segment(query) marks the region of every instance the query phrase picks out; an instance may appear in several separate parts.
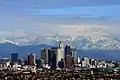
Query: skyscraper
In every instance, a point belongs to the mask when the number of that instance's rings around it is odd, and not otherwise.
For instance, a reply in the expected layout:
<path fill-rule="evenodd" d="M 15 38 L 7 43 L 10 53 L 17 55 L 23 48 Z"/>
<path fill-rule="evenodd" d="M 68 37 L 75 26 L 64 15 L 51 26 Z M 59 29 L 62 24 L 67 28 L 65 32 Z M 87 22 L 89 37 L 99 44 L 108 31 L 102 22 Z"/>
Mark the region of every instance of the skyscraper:
<path fill-rule="evenodd" d="M 71 56 L 75 58 L 77 57 L 76 49 L 71 49 Z"/>
<path fill-rule="evenodd" d="M 67 55 L 71 55 L 71 49 L 69 45 L 66 45 L 65 48 L 65 57 Z"/>
<path fill-rule="evenodd" d="M 58 47 L 53 47 L 51 50 L 51 55 L 52 65 L 56 66 L 53 68 L 58 67 L 58 63 L 59 59 L 60 58 L 58 53 L 60 53 L 60 49 L 59 51 Z M 53 65 L 53 63 L 54 63 L 54 64 Z"/>
<path fill-rule="evenodd" d="M 64 47 L 64 43 L 61 41 L 59 41 L 58 46 L 58 48 L 63 49 Z"/>
<path fill-rule="evenodd" d="M 35 54 L 32 54 L 28 55 L 28 64 L 31 66 L 35 66 L 36 65 L 35 60 Z"/>
<path fill-rule="evenodd" d="M 59 56 L 62 56 L 60 57 L 64 59 L 64 52 L 65 54 L 64 43 L 61 41 L 60 41 L 58 46 L 59 52 L 60 50 Z M 61 60 L 61 59 L 60 58 L 60 60 Z"/>
<path fill-rule="evenodd" d="M 76 60 L 77 54 L 76 56 L 77 52 L 76 54 L 76 49 L 71 49 L 71 51 L 72 63 L 73 65 L 76 64 Z"/>
<path fill-rule="evenodd" d="M 71 55 L 66 55 L 65 66 L 67 68 L 71 68 L 72 64 L 72 59 Z"/>
<path fill-rule="evenodd" d="M 61 41 L 59 42 L 58 47 L 53 47 L 51 48 L 51 54 L 49 54 L 49 57 L 51 55 L 51 59 L 52 59 L 52 64 L 54 62 L 54 64 L 56 64 L 56 67 L 59 67 L 58 63 L 61 61 L 61 59 L 64 61 L 64 44 Z M 56 61 L 53 61 L 53 59 Z M 57 62 L 55 63 L 55 62 Z M 53 64 L 52 65 L 53 65 Z"/>
<path fill-rule="evenodd" d="M 56 62 L 58 68 L 58 66 L 59 60 L 60 62 L 62 58 L 63 61 L 64 57 L 64 45 L 62 41 L 60 41 L 58 47 L 56 51 L 56 60 L 57 64 Z"/>
<path fill-rule="evenodd" d="M 52 55 L 53 51 L 51 50 L 49 50 L 48 53 L 48 66 L 51 66 Z"/>
<path fill-rule="evenodd" d="M 18 62 L 18 53 L 11 53 L 11 63 L 14 64 L 16 62 Z"/>
<path fill-rule="evenodd" d="M 51 61 L 50 65 L 52 69 L 55 69 L 57 66 L 57 59 L 56 52 L 56 48 L 52 48 L 51 53 Z"/>
<path fill-rule="evenodd" d="M 44 61 L 44 64 L 47 65 L 48 65 L 48 61 L 49 49 L 41 49 L 41 59 L 45 60 Z"/>
<path fill-rule="evenodd" d="M 65 54 L 64 60 L 65 58 L 65 66 L 66 68 L 70 68 L 71 64 L 72 57 L 71 54 L 71 47 L 67 45 L 65 47 L 65 52 L 64 56 Z"/>

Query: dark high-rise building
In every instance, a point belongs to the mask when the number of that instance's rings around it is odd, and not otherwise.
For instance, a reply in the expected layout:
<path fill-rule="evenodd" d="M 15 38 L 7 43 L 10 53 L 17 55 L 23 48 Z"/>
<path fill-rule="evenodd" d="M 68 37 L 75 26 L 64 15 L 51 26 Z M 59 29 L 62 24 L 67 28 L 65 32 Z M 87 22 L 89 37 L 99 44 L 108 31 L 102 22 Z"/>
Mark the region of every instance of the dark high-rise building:
<path fill-rule="evenodd" d="M 42 49 L 41 52 L 41 59 L 45 60 L 44 61 L 44 64 L 47 65 L 48 63 L 48 59 L 49 49 Z"/>
<path fill-rule="evenodd" d="M 35 66 L 36 65 L 35 60 L 35 54 L 32 54 L 28 55 L 28 64 L 31 66 Z"/>
<path fill-rule="evenodd" d="M 66 55 L 71 55 L 71 50 L 70 46 L 66 45 L 65 48 L 65 55 L 64 53 L 65 58 L 64 56 L 65 63 L 66 65 Z"/>
<path fill-rule="evenodd" d="M 56 51 L 54 49 L 53 47 L 50 53 L 51 57 L 51 60 L 50 65 L 52 69 L 55 69 L 57 67 L 56 64 L 57 63 L 56 58 Z"/>
<path fill-rule="evenodd" d="M 71 52 L 71 47 L 67 45 L 65 47 L 65 59 L 64 57 L 65 61 L 65 67 L 68 68 L 70 67 L 72 63 L 71 60 L 72 59 Z"/>
<path fill-rule="evenodd" d="M 71 55 L 71 50 L 70 46 L 66 45 L 65 48 L 65 57 L 67 55 Z"/>
<path fill-rule="evenodd" d="M 71 55 L 66 55 L 65 66 L 67 68 L 71 68 L 72 64 L 72 59 Z"/>
<path fill-rule="evenodd" d="M 12 53 L 11 56 L 11 63 L 19 62 L 18 61 L 18 53 Z"/>
<path fill-rule="evenodd" d="M 52 57 L 51 53 L 53 52 L 50 50 L 48 52 L 48 66 L 51 66 L 51 61 Z"/>

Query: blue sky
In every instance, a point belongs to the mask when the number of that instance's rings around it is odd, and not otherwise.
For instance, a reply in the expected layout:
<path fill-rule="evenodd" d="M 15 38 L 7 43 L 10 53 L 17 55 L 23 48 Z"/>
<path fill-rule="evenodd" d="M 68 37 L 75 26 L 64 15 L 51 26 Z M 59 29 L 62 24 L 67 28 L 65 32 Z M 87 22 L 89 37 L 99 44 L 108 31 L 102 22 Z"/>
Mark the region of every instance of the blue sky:
<path fill-rule="evenodd" d="M 0 0 L 0 37 L 21 37 L 25 36 L 44 35 L 62 35 L 81 36 L 102 36 L 119 36 L 120 34 L 119 32 L 120 28 L 120 10 L 119 12 L 120 6 L 120 0 Z M 114 31 L 111 31 L 111 29 L 114 29 Z M 70 32 L 70 34 L 68 30 L 72 31 Z"/>

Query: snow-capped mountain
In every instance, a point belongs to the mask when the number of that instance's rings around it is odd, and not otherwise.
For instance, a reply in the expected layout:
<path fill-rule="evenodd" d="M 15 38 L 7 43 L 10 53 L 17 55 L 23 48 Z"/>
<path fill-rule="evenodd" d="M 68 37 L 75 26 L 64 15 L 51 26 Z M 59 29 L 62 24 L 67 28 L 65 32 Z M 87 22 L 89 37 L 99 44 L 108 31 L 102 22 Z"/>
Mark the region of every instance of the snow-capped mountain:
<path fill-rule="evenodd" d="M 5 38 L 0 38 L 0 43 L 7 43 L 16 44 L 10 40 L 9 40 Z"/>
<path fill-rule="evenodd" d="M 104 37 L 98 37 L 94 38 L 88 37 L 77 37 L 79 38 L 75 38 L 72 42 L 72 45 L 78 48 L 79 49 L 120 49 L 120 42 L 116 40 L 110 38 Z"/>
<path fill-rule="evenodd" d="M 32 37 L 26 37 L 16 38 L 8 39 L 11 41 L 16 44 L 21 45 L 19 46 L 30 45 L 35 45 L 42 44 L 53 45 L 57 45 L 55 44 L 59 41 L 62 41 L 66 44 L 68 44 L 78 49 L 120 49 L 120 41 L 112 38 L 99 36 L 97 37 L 91 37 L 87 36 L 89 37 L 82 36 L 78 37 L 64 36 L 36 36 Z"/>
<path fill-rule="evenodd" d="M 47 37 L 41 36 L 38 36 L 34 37 L 30 37 L 14 38 L 10 39 L 0 38 L 0 48 L 1 48 L 0 52 L 2 57 L 6 57 L 7 56 L 9 57 L 10 54 L 8 53 L 14 52 L 18 52 L 20 55 L 20 57 L 24 57 L 31 53 L 34 53 L 38 56 L 36 57 L 40 57 L 40 49 L 45 48 L 49 48 L 53 47 L 50 45 L 56 45 L 58 41 L 62 41 L 66 44 L 72 45 L 72 46 L 77 48 L 78 49 L 77 52 L 77 56 L 82 57 L 87 56 L 91 58 L 100 59 L 100 60 L 102 59 L 107 60 L 105 59 L 114 60 L 118 60 L 120 59 L 119 55 L 120 57 L 119 51 L 120 53 L 120 40 L 115 39 L 107 37 L 86 37 L 82 36 L 78 37 L 62 36 L 56 37 L 58 36 L 45 36 Z"/>

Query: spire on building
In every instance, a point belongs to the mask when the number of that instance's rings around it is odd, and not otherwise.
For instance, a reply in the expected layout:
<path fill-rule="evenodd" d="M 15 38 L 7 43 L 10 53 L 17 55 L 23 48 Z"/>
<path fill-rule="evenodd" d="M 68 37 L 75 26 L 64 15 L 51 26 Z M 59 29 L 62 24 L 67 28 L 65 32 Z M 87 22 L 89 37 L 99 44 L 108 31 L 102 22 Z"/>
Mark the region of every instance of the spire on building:
<path fill-rule="evenodd" d="M 64 48 L 64 43 L 61 41 L 59 41 L 58 46 L 60 48 Z"/>

